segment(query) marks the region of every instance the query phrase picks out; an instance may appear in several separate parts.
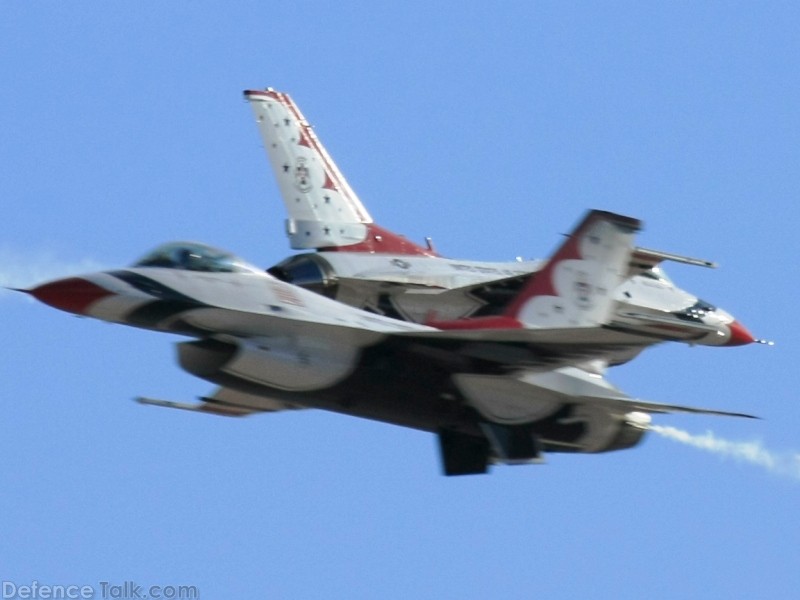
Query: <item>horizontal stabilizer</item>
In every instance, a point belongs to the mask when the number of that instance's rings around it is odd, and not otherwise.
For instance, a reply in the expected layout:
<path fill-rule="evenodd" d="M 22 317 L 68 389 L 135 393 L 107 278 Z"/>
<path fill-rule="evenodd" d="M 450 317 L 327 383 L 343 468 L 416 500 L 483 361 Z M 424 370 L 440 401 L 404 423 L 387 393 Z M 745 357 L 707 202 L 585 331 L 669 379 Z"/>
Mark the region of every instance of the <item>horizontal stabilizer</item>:
<path fill-rule="evenodd" d="M 668 404 L 648 402 L 640 400 L 632 399 L 625 402 L 625 408 L 629 408 L 632 411 L 638 411 L 656 414 L 678 413 L 697 414 L 704 414 L 718 416 L 725 416 L 754 419 L 760 419 L 760 417 L 751 414 L 714 409 Z"/>
<path fill-rule="evenodd" d="M 603 378 L 574 367 L 569 367 L 546 373 L 534 373 L 523 376 L 521 380 L 536 390 L 536 396 L 543 396 L 557 394 L 567 394 L 573 401 L 605 408 L 609 413 L 623 416 L 633 412 L 656 413 L 684 413 L 751 418 L 759 418 L 752 415 L 732 411 L 650 402 L 630 397 Z"/>
<path fill-rule="evenodd" d="M 576 367 L 565 367 L 550 371 L 523 370 L 505 375 L 487 375 L 461 374 L 454 376 L 454 383 L 467 400 L 482 416 L 486 422 L 509 427 L 519 426 L 540 421 L 567 406 L 582 407 L 590 411 L 599 411 L 616 419 L 629 420 L 631 413 L 684 413 L 756 418 L 752 415 L 731 411 L 649 402 L 630 397 L 602 377 Z"/>

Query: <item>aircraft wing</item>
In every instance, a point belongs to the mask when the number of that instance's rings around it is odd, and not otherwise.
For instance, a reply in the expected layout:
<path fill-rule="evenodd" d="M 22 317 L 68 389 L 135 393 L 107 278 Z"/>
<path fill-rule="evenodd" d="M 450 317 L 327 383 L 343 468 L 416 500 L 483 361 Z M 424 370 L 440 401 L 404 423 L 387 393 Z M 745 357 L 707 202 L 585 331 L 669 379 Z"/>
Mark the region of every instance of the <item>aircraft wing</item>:
<path fill-rule="evenodd" d="M 599 360 L 610 365 L 623 364 L 646 348 L 664 340 L 604 327 L 576 328 L 522 329 L 492 329 L 398 332 L 391 335 L 411 340 L 420 349 L 426 348 L 433 356 L 443 352 L 449 352 L 467 359 L 484 361 L 506 371 L 523 368 L 547 370 Z"/>
<path fill-rule="evenodd" d="M 219 387 L 211 395 L 201 397 L 199 402 L 191 403 L 177 402 L 144 397 L 135 398 L 138 402 L 148 405 L 226 416 L 238 417 L 263 412 L 275 412 L 285 410 L 295 410 L 303 408 L 302 406 L 260 395 L 249 394 L 223 387 Z"/>
<path fill-rule="evenodd" d="M 314 317 L 291 318 L 288 309 L 276 314 L 248 312 L 208 307 L 182 314 L 182 322 L 209 333 L 207 337 L 232 346 L 252 346 L 265 345 L 272 348 L 284 348 L 290 355 L 297 349 L 304 349 L 306 356 L 319 356 L 320 363 L 330 360 L 338 362 L 362 349 L 386 342 L 390 337 L 438 357 L 447 354 L 458 360 L 464 358 L 485 361 L 505 370 L 535 366 L 550 369 L 599 359 L 613 365 L 628 360 L 646 347 L 662 342 L 663 338 L 605 326 L 521 328 L 512 323 L 508 328 L 504 316 L 462 321 L 466 326 L 476 324 L 476 328 L 441 330 L 433 327 L 398 320 L 354 309 L 343 311 L 349 316 L 338 321 L 334 314 L 319 314 Z"/>
<path fill-rule="evenodd" d="M 551 415 L 557 415 L 565 407 L 571 407 L 571 415 L 583 415 L 588 420 L 605 415 L 613 419 L 630 419 L 644 428 L 650 421 L 646 416 L 630 417 L 631 413 L 671 413 L 675 412 L 756 418 L 750 414 L 720 410 L 650 402 L 630 397 L 610 383 L 604 378 L 575 367 L 567 367 L 545 372 L 523 370 L 503 375 L 459 374 L 454 376 L 454 381 L 469 403 L 489 422 L 502 425 L 514 425 L 538 421 Z"/>

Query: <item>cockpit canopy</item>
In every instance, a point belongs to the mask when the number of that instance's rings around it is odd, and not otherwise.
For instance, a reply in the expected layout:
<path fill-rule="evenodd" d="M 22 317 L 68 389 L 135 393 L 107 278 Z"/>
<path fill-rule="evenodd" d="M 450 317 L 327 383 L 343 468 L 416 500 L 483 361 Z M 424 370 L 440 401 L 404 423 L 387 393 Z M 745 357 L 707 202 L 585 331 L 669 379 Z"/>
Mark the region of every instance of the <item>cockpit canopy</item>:
<path fill-rule="evenodd" d="M 193 242 L 172 242 L 160 246 L 136 262 L 133 267 L 158 267 L 202 272 L 225 273 L 260 273 L 261 270 L 232 254 L 207 245 Z"/>
<path fill-rule="evenodd" d="M 669 285 L 674 286 L 674 284 L 670 277 L 668 276 L 662 268 L 658 266 L 655 266 L 647 270 L 641 272 L 640 275 L 647 278 L 655 280 L 660 281 Z"/>

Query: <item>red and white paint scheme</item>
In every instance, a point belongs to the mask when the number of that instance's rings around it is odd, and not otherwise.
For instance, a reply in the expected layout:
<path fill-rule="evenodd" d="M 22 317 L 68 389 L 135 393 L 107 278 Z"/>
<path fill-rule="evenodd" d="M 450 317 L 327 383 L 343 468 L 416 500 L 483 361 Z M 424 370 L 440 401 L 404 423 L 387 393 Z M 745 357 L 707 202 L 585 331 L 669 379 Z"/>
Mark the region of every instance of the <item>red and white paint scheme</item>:
<path fill-rule="evenodd" d="M 333 161 L 298 108 L 287 94 L 268 89 L 264 91 L 246 90 L 243 95 L 251 102 L 289 217 L 285 223 L 292 249 L 324 248 L 334 250 L 345 247 L 352 252 L 375 252 L 408 255 L 434 255 L 432 248 L 424 248 L 374 224 L 372 218 Z"/>
<path fill-rule="evenodd" d="M 226 252 L 202 244 L 185 242 L 165 244 L 125 269 L 99 272 L 48 282 L 25 291 L 42 302 L 65 311 L 120 324 L 183 335 L 190 339 L 177 345 L 181 368 L 220 387 L 196 403 L 181 403 L 140 397 L 142 403 L 229 416 L 302 408 L 318 408 L 436 433 L 446 475 L 485 473 L 492 463 L 540 463 L 545 452 L 601 452 L 634 447 L 648 430 L 651 413 L 686 412 L 749 417 L 741 413 L 653 403 L 629 397 L 604 379 L 605 367 L 630 360 L 648 346 L 667 341 L 721 345 L 743 344 L 754 340 L 730 315 L 703 303 L 682 314 L 654 306 L 682 307 L 684 293 L 654 276 L 657 292 L 650 295 L 652 306 L 620 307 L 619 292 L 640 275 L 633 240 L 639 221 L 611 213 L 591 210 L 557 251 L 515 289 L 511 287 L 496 314 L 420 324 L 365 311 L 279 279 Z"/>
<path fill-rule="evenodd" d="M 614 224 L 598 219 L 591 227 L 620 229 L 612 247 L 599 247 L 594 241 L 602 232 L 587 231 L 565 244 L 563 260 L 554 264 L 543 261 L 483 262 L 439 257 L 429 242 L 423 247 L 376 224 L 290 96 L 272 89 L 244 91 L 256 117 L 257 124 L 288 215 L 287 232 L 293 249 L 318 250 L 289 257 L 269 270 L 274 276 L 367 311 L 417 323 L 437 323 L 450 328 L 509 327 L 508 313 L 520 321 L 551 327 L 611 322 L 614 327 L 642 329 L 655 336 L 705 345 L 732 346 L 756 340 L 728 314 L 676 286 L 658 265 L 664 261 L 714 268 L 714 262 L 631 246 L 633 237 L 641 225 L 634 219 Z M 576 303 L 564 303 L 561 298 L 565 289 L 576 288 Z M 523 288 L 539 291 L 524 300 L 516 293 Z M 613 297 L 614 303 L 597 302 L 599 295 Z"/>

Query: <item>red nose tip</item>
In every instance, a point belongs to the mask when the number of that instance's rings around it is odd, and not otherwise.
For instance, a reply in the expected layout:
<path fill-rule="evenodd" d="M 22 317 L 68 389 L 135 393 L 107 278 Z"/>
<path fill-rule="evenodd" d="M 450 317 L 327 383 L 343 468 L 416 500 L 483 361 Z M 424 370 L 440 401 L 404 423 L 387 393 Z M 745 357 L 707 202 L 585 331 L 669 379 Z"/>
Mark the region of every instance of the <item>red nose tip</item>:
<path fill-rule="evenodd" d="M 54 281 L 38 286 L 28 292 L 41 302 L 62 310 L 78 314 L 84 314 L 89 305 L 114 293 L 107 290 L 82 278 L 73 277 Z"/>
<path fill-rule="evenodd" d="M 749 344 L 755 342 L 755 339 L 747 329 L 737 321 L 734 321 L 728 325 L 730 332 L 730 336 L 725 346 L 737 346 Z"/>

